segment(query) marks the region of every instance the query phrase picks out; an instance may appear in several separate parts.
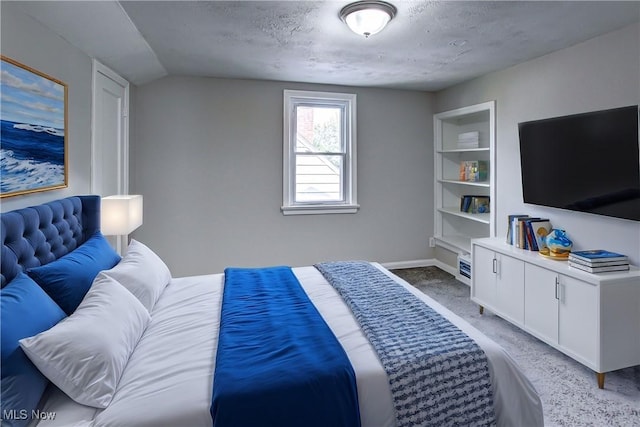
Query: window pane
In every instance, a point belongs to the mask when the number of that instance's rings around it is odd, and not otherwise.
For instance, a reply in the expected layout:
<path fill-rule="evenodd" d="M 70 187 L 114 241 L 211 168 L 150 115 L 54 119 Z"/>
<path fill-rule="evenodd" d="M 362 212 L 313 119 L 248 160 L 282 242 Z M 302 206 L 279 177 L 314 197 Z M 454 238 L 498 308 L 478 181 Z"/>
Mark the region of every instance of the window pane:
<path fill-rule="evenodd" d="M 308 106 L 298 105 L 296 108 L 296 152 L 326 152 L 339 153 L 343 152 L 341 121 L 342 108 L 333 106 L 329 107 Z"/>
<path fill-rule="evenodd" d="M 344 201 L 342 180 L 343 156 L 337 155 L 311 155 L 297 154 L 296 159 L 295 192 L 295 202 L 315 202 L 338 201 Z"/>

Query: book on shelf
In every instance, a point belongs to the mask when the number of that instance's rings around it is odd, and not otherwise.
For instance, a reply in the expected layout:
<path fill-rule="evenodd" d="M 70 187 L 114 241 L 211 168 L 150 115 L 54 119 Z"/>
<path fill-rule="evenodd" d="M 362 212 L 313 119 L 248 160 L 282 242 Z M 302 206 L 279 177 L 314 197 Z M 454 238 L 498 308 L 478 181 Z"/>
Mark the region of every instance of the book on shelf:
<path fill-rule="evenodd" d="M 518 218 L 524 217 L 528 217 L 528 215 L 520 214 L 510 214 L 512 215 L 508 215 L 508 222 L 506 242 L 511 245 L 515 245 L 515 235 L 516 237 L 515 228 L 515 224 L 514 220 Z"/>
<path fill-rule="evenodd" d="M 472 197 L 474 196 L 468 195 L 465 195 L 461 196 L 460 206 L 460 210 L 461 212 L 470 213 L 471 209 Z"/>
<path fill-rule="evenodd" d="M 516 226 L 516 247 L 523 249 L 525 249 L 526 239 L 526 232 L 525 228 L 526 224 L 525 225 L 526 220 L 531 217 L 526 217 L 518 218 Z"/>
<path fill-rule="evenodd" d="M 478 143 L 468 142 L 458 142 L 456 148 L 460 150 L 465 150 L 479 148 L 479 144 Z"/>
<path fill-rule="evenodd" d="M 525 240 L 524 221 L 531 217 L 527 216 L 522 216 L 524 217 L 519 217 L 514 219 L 514 236 L 515 246 L 518 248 L 524 249 Z"/>
<path fill-rule="evenodd" d="M 628 261 L 619 260 L 615 261 L 606 261 L 598 262 L 594 263 L 589 261 L 580 260 L 576 258 L 572 258 L 570 253 L 568 259 L 570 263 L 583 265 L 587 267 L 597 267 L 614 266 L 629 265 Z"/>
<path fill-rule="evenodd" d="M 536 219 L 526 219 L 523 223 L 524 228 L 525 240 L 525 249 L 533 251 L 538 251 L 539 249 L 532 227 L 532 222 Z"/>
<path fill-rule="evenodd" d="M 580 260 L 589 262 L 593 263 L 613 261 L 628 261 L 628 257 L 626 255 L 605 250 L 601 249 L 596 249 L 592 250 L 588 250 L 571 252 L 570 257 L 576 260 Z"/>
<path fill-rule="evenodd" d="M 630 269 L 629 264 L 604 266 L 593 267 L 569 261 L 569 266 L 577 269 L 591 273 L 599 273 L 619 271 L 626 271 Z"/>
<path fill-rule="evenodd" d="M 460 201 L 460 211 L 462 212 L 475 214 L 488 213 L 490 212 L 490 198 L 487 196 L 463 195 Z"/>
<path fill-rule="evenodd" d="M 461 161 L 459 171 L 459 180 L 467 182 L 479 182 L 486 181 L 488 176 L 488 162 L 480 160 L 474 160 L 470 161 Z"/>
<path fill-rule="evenodd" d="M 473 132 L 459 133 L 458 138 L 457 147 L 460 149 L 470 149 L 479 147 L 479 131 L 471 131 Z"/>
<path fill-rule="evenodd" d="M 525 217 L 517 218 L 517 236 L 516 247 L 529 250 L 533 250 L 533 232 L 530 223 L 535 220 L 539 220 L 541 218 L 525 216 Z"/>
<path fill-rule="evenodd" d="M 540 230 L 539 226 L 534 228 L 533 224 L 542 221 L 548 221 L 547 219 L 536 217 L 528 217 L 522 219 L 521 230 L 522 239 L 521 246 L 522 249 L 526 249 L 532 251 L 539 251 L 540 247 L 545 247 L 544 240 L 543 236 L 541 243 L 536 237 L 536 230 Z M 545 236 L 548 233 L 544 233 Z"/>
<path fill-rule="evenodd" d="M 546 247 L 545 238 L 547 234 L 551 231 L 552 227 L 550 220 L 547 218 L 532 217 L 527 215 L 518 214 L 508 215 L 508 222 L 507 243 L 522 249 L 537 251 Z"/>
<path fill-rule="evenodd" d="M 552 229 L 551 221 L 547 218 L 534 218 L 528 221 L 528 227 L 530 228 L 532 235 L 533 243 L 536 249 L 534 250 L 538 250 L 546 248 L 546 237 Z"/>

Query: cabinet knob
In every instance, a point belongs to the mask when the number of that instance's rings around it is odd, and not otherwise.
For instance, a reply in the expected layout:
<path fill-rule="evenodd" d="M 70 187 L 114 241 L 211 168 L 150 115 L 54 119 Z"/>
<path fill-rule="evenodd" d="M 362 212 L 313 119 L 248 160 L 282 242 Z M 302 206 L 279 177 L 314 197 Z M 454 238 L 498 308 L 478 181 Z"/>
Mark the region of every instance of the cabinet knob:
<path fill-rule="evenodd" d="M 494 274 L 497 273 L 497 260 L 495 257 L 493 260 L 493 272 Z"/>

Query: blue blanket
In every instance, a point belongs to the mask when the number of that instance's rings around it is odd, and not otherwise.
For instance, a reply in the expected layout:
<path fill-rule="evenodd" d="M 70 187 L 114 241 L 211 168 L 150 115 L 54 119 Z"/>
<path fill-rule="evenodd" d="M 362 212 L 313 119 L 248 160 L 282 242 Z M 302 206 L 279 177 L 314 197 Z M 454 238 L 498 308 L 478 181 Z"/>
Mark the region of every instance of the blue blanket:
<path fill-rule="evenodd" d="M 351 309 L 363 331 L 376 351 L 383 366 L 388 375 L 399 427 L 438 426 L 495 426 L 495 419 L 491 381 L 486 355 L 478 345 L 462 331 L 407 290 L 378 269 L 366 262 L 317 263 L 316 267 L 334 287 Z"/>
<path fill-rule="evenodd" d="M 304 291 L 289 267 L 272 267 L 261 269 L 226 269 L 211 411 L 214 427 L 271 426 L 285 427 L 290 426 L 360 426 L 360 420 L 354 371 L 344 350 Z"/>

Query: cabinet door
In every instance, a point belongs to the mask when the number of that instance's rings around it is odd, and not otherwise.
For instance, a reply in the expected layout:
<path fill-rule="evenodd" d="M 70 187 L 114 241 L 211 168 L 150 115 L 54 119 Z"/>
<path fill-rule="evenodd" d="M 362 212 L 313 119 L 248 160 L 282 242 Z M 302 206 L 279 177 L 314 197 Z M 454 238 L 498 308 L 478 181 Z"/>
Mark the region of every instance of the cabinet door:
<path fill-rule="evenodd" d="M 495 259 L 494 252 L 478 245 L 474 245 L 473 249 L 472 272 L 472 294 L 475 302 L 492 307 L 495 305 L 496 286 L 496 275 L 494 271 Z"/>
<path fill-rule="evenodd" d="M 576 358 L 584 358 L 583 363 L 595 365 L 597 361 L 597 349 L 599 326 L 598 287 L 567 276 L 559 275 L 560 287 L 559 320 L 559 343 L 562 347 L 575 354 Z"/>
<path fill-rule="evenodd" d="M 525 309 L 524 324 L 529 331 L 540 338 L 554 344 L 558 342 L 558 298 L 557 273 L 528 263 L 525 266 Z"/>
<path fill-rule="evenodd" d="M 515 258 L 501 254 L 497 254 L 497 267 L 496 298 L 496 307 L 504 317 L 518 325 L 522 325 L 524 321 L 524 262 Z"/>

